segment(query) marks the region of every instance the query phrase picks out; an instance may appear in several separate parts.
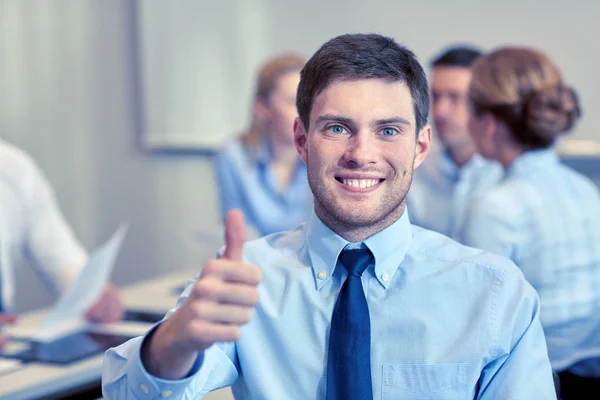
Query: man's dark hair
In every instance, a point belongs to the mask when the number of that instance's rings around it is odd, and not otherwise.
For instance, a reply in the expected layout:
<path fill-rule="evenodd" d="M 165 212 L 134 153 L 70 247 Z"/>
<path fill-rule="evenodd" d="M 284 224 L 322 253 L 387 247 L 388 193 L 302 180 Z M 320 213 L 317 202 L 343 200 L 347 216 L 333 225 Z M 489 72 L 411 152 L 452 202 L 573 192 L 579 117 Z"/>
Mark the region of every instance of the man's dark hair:
<path fill-rule="evenodd" d="M 351 81 L 369 79 L 383 79 L 393 82 L 403 81 L 408 87 L 411 93 L 415 115 L 417 134 L 427 122 L 429 110 L 429 93 L 426 75 L 423 69 L 413 52 L 397 43 L 391 38 L 376 34 L 345 34 L 332 39 L 325 43 L 310 59 L 301 71 L 301 79 L 298 89 L 296 102 L 299 116 L 308 132 L 311 110 L 315 98 L 332 83 L 338 81 Z"/>
<path fill-rule="evenodd" d="M 436 57 L 432 60 L 431 65 L 433 67 L 460 67 L 469 68 L 476 59 L 482 55 L 481 51 L 473 47 L 463 46 L 454 46 L 444 50 Z"/>

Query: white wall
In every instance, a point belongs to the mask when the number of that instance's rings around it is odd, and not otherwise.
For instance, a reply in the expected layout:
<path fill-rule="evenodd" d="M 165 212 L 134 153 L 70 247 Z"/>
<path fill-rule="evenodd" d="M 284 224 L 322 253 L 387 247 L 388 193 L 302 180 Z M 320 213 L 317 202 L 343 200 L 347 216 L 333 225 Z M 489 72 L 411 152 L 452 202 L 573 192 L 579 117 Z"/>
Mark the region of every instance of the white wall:
<path fill-rule="evenodd" d="M 200 252 L 190 244 L 186 235 L 191 229 L 215 225 L 218 221 L 215 190 L 209 158 L 200 154 L 151 154 L 141 150 L 140 137 L 144 127 L 141 95 L 136 23 L 138 2 L 133 0 L 0 0 L 0 136 L 23 148 L 34 156 L 54 186 L 65 214 L 86 247 L 91 248 L 105 240 L 121 221 L 130 221 L 131 228 L 113 276 L 116 282 L 124 283 L 174 269 L 200 267 Z M 270 52 L 292 49 L 309 55 L 329 37 L 345 32 L 376 31 L 391 35 L 413 48 L 424 62 L 448 42 L 467 41 L 489 47 L 504 42 L 533 44 L 548 50 L 564 70 L 567 80 L 581 91 L 585 117 L 575 137 L 596 139 L 600 116 L 593 111 L 600 103 L 600 81 L 595 74 L 600 60 L 595 39 L 600 37 L 600 28 L 595 19 L 600 15 L 600 2 L 555 2 L 505 0 L 501 2 L 484 2 L 469 0 L 411 2 L 382 0 L 365 1 L 351 0 L 235 0 L 221 1 L 181 0 L 167 2 L 174 7 L 192 1 L 206 6 L 205 13 L 242 15 L 252 4 L 263 4 L 258 17 L 266 23 L 256 35 L 236 36 L 236 50 Z M 27 309 L 50 301 L 28 269 L 23 270 L 20 276 L 17 299 L 19 309 Z M 251 82 L 256 64 L 240 69 L 240 82 Z M 251 85 L 246 84 L 243 90 L 226 95 L 250 98 Z M 210 40 L 232 42 L 225 29 Z M 213 80 L 211 90 L 220 90 L 223 85 Z M 252 43 L 258 36 L 264 43 Z M 218 13 L 210 8 L 221 7 Z"/>
<path fill-rule="evenodd" d="M 215 193 L 209 160 L 201 156 L 163 155 L 157 156 L 141 151 L 134 37 L 134 2 L 117 0 L 54 1 L 2 0 L 0 4 L 0 136 L 28 151 L 38 162 L 55 188 L 61 206 L 77 235 L 89 250 L 107 238 L 121 221 L 129 221 L 131 226 L 113 276 L 115 282 L 124 283 L 170 270 L 197 266 L 196 253 L 184 236 L 190 229 L 217 224 Z M 45 303 L 51 299 L 28 268 L 20 273 L 17 294 L 17 308 L 26 309 Z"/>
<path fill-rule="evenodd" d="M 430 0 L 426 1 L 354 0 L 231 0 L 216 7 L 214 2 L 191 0 L 172 2 L 140 0 L 140 41 L 142 52 L 141 72 L 145 81 L 146 127 L 148 140 L 152 143 L 166 142 L 172 145 L 213 145 L 241 128 L 247 113 L 247 101 L 253 89 L 252 81 L 256 70 L 264 58 L 276 51 L 295 50 L 310 56 L 327 38 L 350 32 L 377 32 L 392 36 L 409 46 L 425 64 L 443 47 L 452 42 L 472 42 L 485 50 L 504 44 L 521 44 L 535 46 L 547 52 L 562 67 L 567 83 L 579 89 L 585 109 L 589 110 L 600 104 L 600 83 L 596 73 L 599 57 L 595 51 L 600 30 L 596 20 L 600 12 L 600 2 L 584 2 L 552 1 L 511 0 L 488 2 L 473 0 Z M 589 112 L 574 136 L 593 139 L 600 124 L 600 114 Z"/>

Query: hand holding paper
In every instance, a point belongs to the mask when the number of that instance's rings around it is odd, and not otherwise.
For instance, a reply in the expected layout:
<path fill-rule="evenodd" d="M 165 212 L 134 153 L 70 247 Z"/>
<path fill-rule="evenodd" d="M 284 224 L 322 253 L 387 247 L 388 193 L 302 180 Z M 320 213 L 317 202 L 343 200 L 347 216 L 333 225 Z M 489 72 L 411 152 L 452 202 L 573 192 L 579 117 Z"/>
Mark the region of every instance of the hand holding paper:
<path fill-rule="evenodd" d="M 94 322 L 100 322 L 105 323 L 116 322 L 122 320 L 124 315 L 124 310 L 120 300 L 118 290 L 114 284 L 108 284 L 101 293 L 99 297 L 86 314 L 87 319 Z"/>
<path fill-rule="evenodd" d="M 64 331 L 68 326 L 78 325 L 99 298 L 102 302 L 101 295 L 107 286 L 117 255 L 128 228 L 122 225 L 107 242 L 90 255 L 88 263 L 75 281 L 68 288 L 59 299 L 45 320 L 37 330 L 36 338 L 41 340 L 55 336 L 57 332 Z"/>

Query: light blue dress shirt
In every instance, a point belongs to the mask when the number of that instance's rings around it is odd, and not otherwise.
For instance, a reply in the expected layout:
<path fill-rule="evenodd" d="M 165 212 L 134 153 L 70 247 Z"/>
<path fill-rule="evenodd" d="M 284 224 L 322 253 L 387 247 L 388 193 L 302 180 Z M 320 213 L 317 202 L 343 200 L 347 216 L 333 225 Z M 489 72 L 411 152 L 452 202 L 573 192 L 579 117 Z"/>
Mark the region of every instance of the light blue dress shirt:
<path fill-rule="evenodd" d="M 363 242 L 374 254 L 374 265 L 369 266 L 361 277 L 370 311 L 373 399 L 395 399 L 556 399 L 543 332 L 538 318 L 539 306 L 537 294 L 516 266 L 505 258 L 463 246 L 437 233 L 412 226 L 406 213 L 394 224 Z M 336 265 L 338 255 L 348 242 L 327 228 L 315 215 L 312 220 L 291 232 L 276 234 L 247 243 L 244 248 L 244 260 L 262 267 L 264 279 L 259 286 L 260 301 L 254 312 L 252 321 L 243 327 L 240 340 L 234 343 L 219 343 L 200 354 L 189 378 L 176 381 L 165 381 L 151 376 L 143 367 L 139 356 L 143 337 L 133 339 L 120 347 L 109 350 L 105 356 L 103 374 L 103 392 L 106 399 L 154 398 L 169 390 L 175 398 L 196 399 L 212 390 L 231 385 L 236 399 L 325 399 L 328 338 L 333 306 L 347 274 L 344 268 Z M 191 286 L 187 287 L 179 302 L 185 299 Z"/>
<path fill-rule="evenodd" d="M 306 168 L 305 164 L 299 159 L 297 170 L 285 191 L 281 193 L 271 168 L 272 157 L 269 144 L 266 140 L 262 142 L 254 149 L 246 149 L 238 139 L 229 143 L 215 158 L 216 177 L 219 188 L 220 207 L 223 220 L 228 211 L 234 208 L 240 208 L 244 214 L 247 224 L 251 225 L 259 232 L 261 236 L 273 233 L 292 229 L 308 219 L 312 206 L 312 197 L 308 184 Z"/>
<path fill-rule="evenodd" d="M 501 166 L 476 154 L 462 167 L 458 167 L 447 153 L 443 151 L 438 151 L 428 156 L 422 165 L 415 170 L 411 187 L 408 194 L 407 201 L 411 221 L 416 225 L 436 231 L 452 238 L 457 239 L 463 224 L 468 206 L 473 197 L 485 192 L 499 182 L 503 174 Z"/>
<path fill-rule="evenodd" d="M 462 240 L 465 244 L 495 252 L 509 258 L 519 266 L 528 280 L 539 293 L 541 305 L 541 320 L 547 339 L 549 354 L 554 369 L 561 371 L 584 359 L 593 358 L 598 360 L 581 363 L 571 371 L 580 375 L 600 377 L 600 367 L 587 368 L 592 364 L 600 364 L 600 197 L 597 187 L 588 179 L 562 164 L 552 150 L 539 150 L 525 153 L 514 161 L 507 171 L 505 180 L 499 185 L 474 200 L 467 218 Z"/>

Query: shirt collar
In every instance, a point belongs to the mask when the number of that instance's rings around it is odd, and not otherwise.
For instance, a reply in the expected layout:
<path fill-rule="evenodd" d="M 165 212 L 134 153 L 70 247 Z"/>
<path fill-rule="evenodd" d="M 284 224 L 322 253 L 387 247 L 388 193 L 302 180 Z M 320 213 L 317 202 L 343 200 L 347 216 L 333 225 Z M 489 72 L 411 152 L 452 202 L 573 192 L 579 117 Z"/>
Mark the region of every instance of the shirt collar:
<path fill-rule="evenodd" d="M 254 158 L 258 164 L 264 166 L 268 165 L 271 161 L 273 157 L 272 156 L 272 151 L 270 142 L 267 138 L 263 138 L 253 149 L 253 154 Z"/>
<path fill-rule="evenodd" d="M 539 149 L 525 152 L 513 161 L 507 170 L 507 176 L 512 176 L 524 174 L 530 174 L 534 170 L 538 170 L 541 168 L 545 168 L 549 165 L 554 164 L 559 162 L 559 159 L 552 149 Z"/>
<path fill-rule="evenodd" d="M 442 172 L 448 177 L 452 179 L 458 179 L 459 173 L 459 167 L 455 163 L 450 156 L 447 151 L 444 150 L 440 152 L 439 163 L 439 167 Z"/>
<path fill-rule="evenodd" d="M 383 287 L 388 288 L 410 245 L 412 239 L 411 224 L 406 209 L 400 218 L 387 228 L 364 240 L 362 244 L 370 249 L 374 256 L 375 262 L 374 272 L 377 279 Z M 323 223 L 313 211 L 307 231 L 307 241 L 308 251 L 311 261 L 316 288 L 319 290 L 330 280 L 336 266 L 339 254 L 349 242 L 334 232 Z"/>
<path fill-rule="evenodd" d="M 451 179 L 455 180 L 459 179 L 461 175 L 467 174 L 471 171 L 477 169 L 485 164 L 485 160 L 480 154 L 476 153 L 461 167 L 456 164 L 450 156 L 447 151 L 443 150 L 439 159 L 439 165 L 440 169 L 445 175 Z"/>
<path fill-rule="evenodd" d="M 266 167 L 270 164 L 273 159 L 273 154 L 272 145 L 268 139 L 264 138 L 253 148 L 252 152 L 252 156 L 256 163 L 262 167 Z M 305 168 L 304 162 L 298 156 L 298 164 L 300 169 Z"/>

